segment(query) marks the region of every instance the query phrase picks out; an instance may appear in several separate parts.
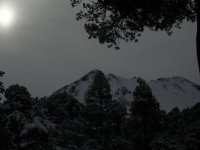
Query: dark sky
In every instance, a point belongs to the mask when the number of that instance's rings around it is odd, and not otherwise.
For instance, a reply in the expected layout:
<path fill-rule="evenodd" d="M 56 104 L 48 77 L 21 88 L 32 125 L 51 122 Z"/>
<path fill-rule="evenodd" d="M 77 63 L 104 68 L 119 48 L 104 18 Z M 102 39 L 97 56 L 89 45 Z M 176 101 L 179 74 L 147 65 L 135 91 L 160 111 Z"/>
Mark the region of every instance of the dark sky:
<path fill-rule="evenodd" d="M 119 76 L 130 78 L 135 76 L 139 76 L 149 80 L 161 77 L 182 76 L 194 82 L 200 83 L 197 65 L 195 41 L 196 33 L 196 24 L 186 23 L 182 24 L 182 29 L 178 29 L 174 30 L 174 34 L 170 36 L 163 32 L 153 32 L 146 30 L 142 36 L 138 43 L 121 43 L 121 50 L 117 51 L 113 49 L 108 49 L 105 45 L 101 45 L 95 40 L 88 40 L 88 36 L 85 32 L 83 26 L 83 21 L 78 23 L 75 19 L 75 14 L 77 10 L 71 8 L 69 0 L 0 0 L 3 3 L 8 3 L 12 6 L 15 13 L 13 24 L 6 28 L 0 27 L 0 70 L 6 72 L 4 80 L 6 86 L 17 83 L 26 86 L 33 96 L 39 96 L 49 95 L 54 91 L 76 80 L 91 70 L 95 69 L 99 69 L 106 73 L 113 73 Z"/>

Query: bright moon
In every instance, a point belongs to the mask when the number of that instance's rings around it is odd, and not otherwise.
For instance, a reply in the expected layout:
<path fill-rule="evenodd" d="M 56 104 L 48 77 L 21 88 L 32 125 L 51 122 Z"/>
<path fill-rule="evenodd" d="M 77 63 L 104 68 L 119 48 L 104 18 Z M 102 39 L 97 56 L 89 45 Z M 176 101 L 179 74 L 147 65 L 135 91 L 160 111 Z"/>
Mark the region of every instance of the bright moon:
<path fill-rule="evenodd" d="M 14 17 L 14 13 L 12 8 L 8 5 L 0 5 L 0 25 L 4 27 L 7 27 L 11 25 L 13 21 Z"/>

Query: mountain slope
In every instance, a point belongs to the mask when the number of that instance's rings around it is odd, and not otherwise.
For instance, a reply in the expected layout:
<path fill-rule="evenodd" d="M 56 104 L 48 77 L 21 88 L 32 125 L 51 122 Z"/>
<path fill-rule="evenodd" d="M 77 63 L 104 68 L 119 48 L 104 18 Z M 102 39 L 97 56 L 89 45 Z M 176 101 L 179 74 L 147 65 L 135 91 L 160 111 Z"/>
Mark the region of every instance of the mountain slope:
<path fill-rule="evenodd" d="M 200 86 L 184 78 L 180 77 L 174 77 L 170 78 L 161 78 L 157 80 L 155 80 L 147 81 L 147 84 L 151 87 L 153 94 L 159 102 L 161 106 L 162 109 L 169 111 L 173 108 L 175 107 L 179 107 L 181 109 L 192 106 L 193 105 L 200 101 Z M 137 81 L 138 78 L 131 78 L 129 79 L 118 77 L 112 74 L 107 74 L 106 77 L 110 86 L 111 90 L 112 98 L 115 100 L 119 101 L 124 104 L 128 107 L 130 106 L 132 101 L 133 101 L 133 92 L 138 84 Z M 86 75 L 84 76 L 80 79 L 60 89 L 53 94 L 56 94 L 66 92 L 72 95 L 81 102 L 84 103 L 84 100 L 90 87 L 93 84 L 94 76 L 100 72 L 99 70 L 93 70 Z"/>

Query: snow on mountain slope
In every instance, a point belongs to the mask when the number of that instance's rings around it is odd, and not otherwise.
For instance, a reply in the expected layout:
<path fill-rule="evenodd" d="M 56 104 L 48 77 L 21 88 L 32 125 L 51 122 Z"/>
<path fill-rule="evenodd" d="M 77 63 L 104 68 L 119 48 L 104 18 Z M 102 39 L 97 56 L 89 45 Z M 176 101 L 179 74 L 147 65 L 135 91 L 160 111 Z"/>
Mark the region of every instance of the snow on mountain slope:
<path fill-rule="evenodd" d="M 200 102 L 200 86 L 196 84 L 191 82 L 188 80 L 181 77 L 173 77 L 171 78 L 164 78 L 147 82 L 150 86 L 154 95 L 159 102 L 162 107 L 167 110 L 171 110 L 174 106 L 178 106 L 181 109 L 192 106 L 193 105 L 198 102 Z"/>
<path fill-rule="evenodd" d="M 169 111 L 173 108 L 175 107 L 179 107 L 181 109 L 192 106 L 193 105 L 200 101 L 200 86 L 184 78 L 180 77 L 173 77 L 171 78 L 161 78 L 157 80 L 155 80 L 147 81 L 147 84 L 151 87 L 153 94 L 156 98 L 157 100 L 160 104 L 162 109 Z M 134 99 L 133 96 L 133 92 L 138 84 L 137 81 L 138 78 L 131 78 L 129 79 L 118 77 L 112 74 L 107 74 L 106 77 L 110 86 L 113 100 L 116 100 L 124 104 L 128 107 L 130 107 L 131 103 Z M 84 101 L 88 91 L 94 80 L 95 75 L 99 72 L 101 71 L 98 70 L 93 70 L 86 75 L 71 84 L 64 87 L 54 93 L 54 94 L 66 92 L 72 95 L 81 102 L 84 103 Z"/>
<path fill-rule="evenodd" d="M 119 101 L 127 106 L 130 106 L 132 101 L 133 101 L 133 92 L 138 84 L 137 82 L 137 78 L 133 78 L 129 79 L 118 77 L 112 74 L 108 74 L 106 77 L 110 86 L 111 90 L 111 94 L 113 99 Z"/>
<path fill-rule="evenodd" d="M 88 74 L 84 76 L 80 79 L 74 82 L 69 85 L 65 86 L 59 90 L 54 93 L 54 94 L 59 93 L 67 92 L 68 94 L 72 95 L 78 100 L 80 101 L 78 102 L 84 103 L 84 100 L 88 90 L 90 86 L 91 85 L 92 85 L 94 78 L 96 74 L 97 72 L 98 74 L 98 70 L 94 70 L 88 73 Z"/>

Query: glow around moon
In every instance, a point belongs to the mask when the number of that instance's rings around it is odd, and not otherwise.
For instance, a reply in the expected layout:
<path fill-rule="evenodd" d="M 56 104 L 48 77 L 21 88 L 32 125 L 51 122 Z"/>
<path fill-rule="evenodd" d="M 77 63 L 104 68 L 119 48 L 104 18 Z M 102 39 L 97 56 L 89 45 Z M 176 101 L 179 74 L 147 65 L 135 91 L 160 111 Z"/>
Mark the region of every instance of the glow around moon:
<path fill-rule="evenodd" d="M 5 27 L 9 27 L 11 24 L 12 26 L 12 24 L 14 20 L 14 11 L 12 7 L 8 5 L 4 4 L 0 4 L 0 26 Z"/>

